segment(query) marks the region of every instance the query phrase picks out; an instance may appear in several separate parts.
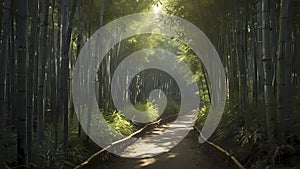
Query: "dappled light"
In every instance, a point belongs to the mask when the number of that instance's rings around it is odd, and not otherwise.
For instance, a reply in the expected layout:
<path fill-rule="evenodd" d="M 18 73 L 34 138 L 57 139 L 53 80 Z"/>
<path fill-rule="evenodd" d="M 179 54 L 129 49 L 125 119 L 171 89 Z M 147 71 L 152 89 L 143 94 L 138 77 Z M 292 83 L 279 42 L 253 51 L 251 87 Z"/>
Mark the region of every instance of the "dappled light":
<path fill-rule="evenodd" d="M 300 169 L 300 0 L 105 0 L 2 0 L 0 4 L 0 169 L 178 169 L 228 169 L 232 168 L 245 169 Z"/>
<path fill-rule="evenodd" d="M 139 139 L 132 145 L 127 147 L 121 155 L 121 156 L 142 158 L 155 156 L 162 153 L 167 152 L 173 147 L 176 142 L 174 141 L 179 138 L 181 137 L 176 134 L 181 133 L 189 132 L 192 128 L 189 124 L 183 125 L 185 124 L 174 124 L 170 124 L 162 125 L 161 127 L 153 131 L 153 135 L 148 135 Z"/>
<path fill-rule="evenodd" d="M 142 163 L 140 165 L 141 167 L 145 167 L 154 163 L 155 163 L 156 159 L 154 158 L 145 158 L 147 159 L 143 159 L 138 162 Z"/>

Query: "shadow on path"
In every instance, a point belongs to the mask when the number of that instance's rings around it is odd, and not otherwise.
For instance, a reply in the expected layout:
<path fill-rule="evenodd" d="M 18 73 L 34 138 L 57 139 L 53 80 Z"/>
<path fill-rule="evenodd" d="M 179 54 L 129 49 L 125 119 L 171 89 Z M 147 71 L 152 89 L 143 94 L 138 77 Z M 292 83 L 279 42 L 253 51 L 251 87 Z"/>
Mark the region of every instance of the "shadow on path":
<path fill-rule="evenodd" d="M 149 169 L 195 169 L 225 169 L 229 168 L 226 162 L 219 158 L 212 152 L 206 151 L 206 143 L 202 144 L 198 144 L 197 139 L 193 130 L 179 143 L 179 144 L 170 150 L 162 151 L 163 153 L 159 155 L 152 157 L 147 157 L 146 158 L 147 154 L 139 153 L 146 157 L 137 159 L 138 158 L 129 158 L 117 157 L 110 160 L 101 164 L 94 168 L 109 169 L 138 169 L 142 168 Z M 146 135 L 152 135 L 159 134 L 164 131 L 166 126 L 162 126 L 157 128 Z M 130 147 L 136 150 L 140 149 L 142 152 L 142 143 L 138 147 Z M 159 146 L 152 144 L 149 148 L 159 149 Z M 172 140 L 166 140 L 165 144 Z M 144 145 L 146 149 L 150 149 Z M 165 149 L 162 146 L 161 149 Z M 156 146 L 152 148 L 151 146 Z"/>

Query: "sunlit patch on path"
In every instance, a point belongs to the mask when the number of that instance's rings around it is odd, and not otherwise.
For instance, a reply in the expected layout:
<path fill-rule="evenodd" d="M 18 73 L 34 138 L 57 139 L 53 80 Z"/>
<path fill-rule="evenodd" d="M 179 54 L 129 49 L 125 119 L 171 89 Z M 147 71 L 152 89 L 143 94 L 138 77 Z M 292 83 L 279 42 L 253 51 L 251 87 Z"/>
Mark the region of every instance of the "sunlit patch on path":
<path fill-rule="evenodd" d="M 142 138 L 138 140 L 133 144 L 132 145 L 127 147 L 121 155 L 121 156 L 126 157 L 132 157 L 145 158 L 152 157 L 160 153 L 168 152 L 173 146 L 174 140 L 178 137 L 180 137 L 180 135 L 176 134 L 187 130 L 188 124 L 187 126 L 183 124 L 180 125 L 176 124 L 165 124 L 154 130 L 153 131 Z M 159 137 L 163 134 L 169 136 L 167 137 Z M 173 130 L 166 130 L 169 128 L 173 128 Z M 192 130 L 191 126 L 189 129 Z"/>
<path fill-rule="evenodd" d="M 126 148 L 122 154 L 125 156 L 139 156 L 139 158 L 130 158 L 118 157 L 110 160 L 96 167 L 100 168 L 111 169 L 139 169 L 143 168 L 152 169 L 165 169 L 167 168 L 178 169 L 228 169 L 228 164 L 221 159 L 212 152 L 208 152 L 203 150 L 201 146 L 205 146 L 206 143 L 198 144 L 194 131 L 192 131 L 176 146 L 170 150 L 168 148 L 172 141 L 172 138 L 167 139 L 163 140 L 149 140 L 155 136 L 160 135 L 164 132 L 168 131 L 167 129 L 171 127 L 169 123 L 161 126 L 146 134 L 143 138 L 139 140 L 134 144 Z M 179 132 L 184 126 L 178 127 L 172 132 Z M 151 157 L 152 153 L 157 155 L 157 152 L 161 152 L 161 154 Z M 148 143 L 151 141 L 151 144 Z"/>
<path fill-rule="evenodd" d="M 141 158 L 152 157 L 161 153 L 167 152 L 179 143 L 175 141 L 179 139 L 181 139 L 180 140 L 184 138 L 191 129 L 192 131 L 193 121 L 193 116 L 186 115 L 188 116 L 183 116 L 178 120 L 175 122 L 167 124 L 162 125 L 159 127 L 155 128 L 155 129 L 136 141 L 135 143 L 127 147 L 121 154 L 122 157 Z"/>

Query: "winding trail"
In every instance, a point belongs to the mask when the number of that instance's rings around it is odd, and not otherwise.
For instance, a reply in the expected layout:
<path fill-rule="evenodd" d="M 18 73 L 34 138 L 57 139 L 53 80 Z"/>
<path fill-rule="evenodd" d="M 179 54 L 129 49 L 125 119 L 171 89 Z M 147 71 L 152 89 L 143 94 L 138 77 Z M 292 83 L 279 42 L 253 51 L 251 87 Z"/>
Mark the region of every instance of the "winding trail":
<path fill-rule="evenodd" d="M 229 168 L 227 163 L 212 152 L 209 152 L 206 143 L 202 144 L 198 144 L 194 129 L 193 131 L 192 129 L 187 136 L 177 145 L 169 151 L 164 151 L 163 145 L 160 150 L 162 153 L 156 156 L 152 157 L 147 157 L 149 156 L 142 153 L 144 148 L 149 154 L 149 149 L 152 149 L 154 153 L 160 146 L 149 145 L 145 142 L 140 142 L 139 144 L 135 144 L 135 146 L 130 146 L 125 149 L 124 154 L 128 153 L 133 152 L 140 154 L 142 158 L 132 158 L 116 157 L 109 160 L 97 166 L 91 168 L 112 169 L 162 169 L 212 169 L 225 169 Z M 146 134 L 146 136 L 153 135 L 158 135 L 165 131 L 165 129 L 169 127 L 168 125 L 163 125 L 156 128 L 150 132 Z"/>

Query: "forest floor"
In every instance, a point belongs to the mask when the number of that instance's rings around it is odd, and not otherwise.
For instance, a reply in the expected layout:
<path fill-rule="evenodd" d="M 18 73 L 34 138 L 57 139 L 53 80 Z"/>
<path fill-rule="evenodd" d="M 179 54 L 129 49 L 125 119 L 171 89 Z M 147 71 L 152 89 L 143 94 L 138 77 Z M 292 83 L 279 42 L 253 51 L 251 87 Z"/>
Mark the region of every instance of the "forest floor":
<path fill-rule="evenodd" d="M 200 144 L 197 142 L 197 138 L 194 131 L 192 129 L 187 136 L 177 145 L 170 150 L 164 152 L 158 155 L 153 157 L 133 158 L 115 157 L 92 168 L 113 169 L 139 169 L 143 168 L 148 169 L 164 169 L 168 168 L 177 169 L 191 169 L 195 168 L 208 169 L 225 169 L 229 168 L 227 163 L 215 154 L 214 152 L 208 151 L 207 144 Z M 159 134 L 165 130 L 164 126 L 160 126 L 146 135 L 155 135 Z M 142 147 L 142 144 L 138 144 L 138 148 Z M 130 146 L 129 149 L 134 149 L 135 147 Z M 145 143 L 144 147 L 148 147 Z M 126 150 L 123 152 L 128 153 Z"/>

